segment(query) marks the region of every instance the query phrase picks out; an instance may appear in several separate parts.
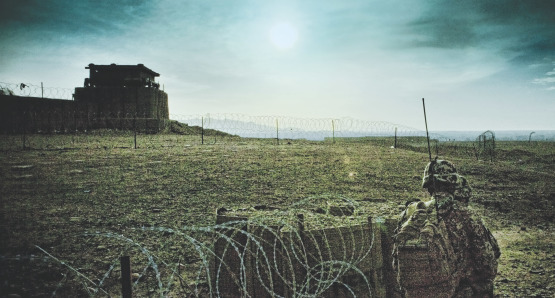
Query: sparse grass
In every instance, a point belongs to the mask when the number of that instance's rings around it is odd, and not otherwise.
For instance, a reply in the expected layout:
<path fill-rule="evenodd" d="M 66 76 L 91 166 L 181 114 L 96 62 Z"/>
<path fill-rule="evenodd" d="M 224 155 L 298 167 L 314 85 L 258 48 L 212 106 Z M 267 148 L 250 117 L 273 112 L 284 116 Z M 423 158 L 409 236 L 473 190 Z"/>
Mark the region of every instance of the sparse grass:
<path fill-rule="evenodd" d="M 215 135 L 205 138 L 205 145 L 200 145 L 200 137 L 174 134 L 139 135 L 136 151 L 132 133 L 105 131 L 78 135 L 38 135 L 26 136 L 28 150 L 21 150 L 22 136 L 3 136 L 0 147 L 1 219 L 2 293 L 18 293 L 24 296 L 48 296 L 55 291 L 58 296 L 80 296 L 97 293 L 95 286 L 73 274 L 69 268 L 75 269 L 114 296 L 119 296 L 119 255 L 131 254 L 135 272 L 141 274 L 135 290 L 143 296 L 162 294 L 184 295 L 185 291 L 193 291 L 194 285 L 186 283 L 197 279 L 198 254 L 183 236 L 160 228 L 179 230 L 193 227 L 210 226 L 215 223 L 215 210 L 220 207 L 243 208 L 261 204 L 285 207 L 312 196 L 340 196 L 355 201 L 368 215 L 389 217 L 397 215 L 407 199 L 428 197 L 421 189 L 421 175 L 428 158 L 426 147 L 413 145 L 391 150 L 392 138 L 339 139 L 316 142 L 302 140 L 282 141 L 278 147 L 275 140 L 241 139 L 233 136 Z M 554 277 L 552 240 L 554 213 L 555 143 L 498 142 L 498 154 L 494 162 L 479 161 L 466 150 L 468 143 L 458 143 L 439 149 L 440 156 L 452 160 L 474 189 L 473 207 L 484 219 L 502 243 L 501 272 L 496 284 L 500 295 L 540 294 L 551 295 L 555 294 Z M 67 264 L 48 261 L 13 261 L 18 256 L 45 256 L 36 245 Z M 526 273 L 543 261 L 544 274 Z M 209 246 L 211 239 L 199 232 L 194 238 Z M 522 261 L 522 266 L 510 267 L 514 260 Z M 548 290 L 538 292 L 539 285 Z"/>

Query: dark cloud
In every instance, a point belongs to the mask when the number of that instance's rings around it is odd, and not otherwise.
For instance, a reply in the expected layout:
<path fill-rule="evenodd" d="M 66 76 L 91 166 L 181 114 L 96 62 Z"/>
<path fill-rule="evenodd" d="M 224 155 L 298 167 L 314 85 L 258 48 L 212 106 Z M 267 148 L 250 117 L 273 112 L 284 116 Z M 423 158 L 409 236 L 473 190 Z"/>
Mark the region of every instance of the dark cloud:
<path fill-rule="evenodd" d="M 410 43 L 414 46 L 419 47 L 450 48 L 485 47 L 497 48 L 501 54 L 505 53 L 516 57 L 514 61 L 529 63 L 547 58 L 554 59 L 555 47 L 555 1 L 533 0 L 522 1 L 518 0 L 461 1 L 455 0 L 445 1 L 429 1 L 424 14 L 416 20 L 408 23 L 409 30 L 418 37 Z"/>
<path fill-rule="evenodd" d="M 121 1 L 100 1 L 82 0 L 78 1 L 66 0 L 43 1 L 39 0 L 2 0 L 0 4 L 0 29 L 6 33 L 0 35 L 0 37 L 6 37 L 10 31 L 22 34 L 58 35 L 62 34 L 71 35 L 99 35 L 111 31 L 116 31 L 121 28 L 121 24 L 140 24 L 141 17 L 147 14 L 152 4 L 148 1 L 125 0 Z"/>
<path fill-rule="evenodd" d="M 476 44 L 480 38 L 474 26 L 473 22 L 463 19 L 434 17 L 432 18 L 425 18 L 410 23 L 411 28 L 419 34 L 419 38 L 412 42 L 414 46 L 421 47 L 448 48 L 464 48 Z"/>

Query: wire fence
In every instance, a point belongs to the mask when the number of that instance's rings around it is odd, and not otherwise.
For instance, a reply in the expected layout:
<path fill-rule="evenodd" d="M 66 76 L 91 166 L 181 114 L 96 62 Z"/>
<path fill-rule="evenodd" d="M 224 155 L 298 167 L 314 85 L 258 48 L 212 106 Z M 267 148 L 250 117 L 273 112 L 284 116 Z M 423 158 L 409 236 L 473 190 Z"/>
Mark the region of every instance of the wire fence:
<path fill-rule="evenodd" d="M 200 115 L 170 115 L 170 118 L 189 125 L 198 126 L 211 129 L 223 131 L 230 134 L 250 138 L 298 139 L 317 140 L 323 140 L 327 138 L 336 138 L 361 137 L 370 136 L 374 137 L 395 136 L 425 136 L 425 132 L 420 130 L 383 121 L 366 121 L 349 118 L 300 118 L 281 116 L 252 116 L 241 114 L 210 114 Z"/>
<path fill-rule="evenodd" d="M 170 115 L 170 119 L 151 118 L 145 114 L 95 113 L 61 109 L 54 111 L 46 111 L 4 112 L 0 121 L 1 130 L 4 134 L 0 143 L 0 150 L 85 148 L 148 147 L 167 147 L 197 144 L 238 143 L 248 139 L 264 140 L 269 144 L 277 145 L 317 141 L 332 142 L 352 142 L 360 138 L 369 137 L 375 140 L 382 140 L 384 145 L 398 148 L 413 143 L 418 146 L 425 143 L 425 132 L 408 127 L 381 121 L 365 121 L 348 118 L 336 119 L 308 119 L 279 116 L 254 116 L 238 114 Z M 440 136 L 431 135 L 437 140 L 446 140 Z"/>
<path fill-rule="evenodd" d="M 321 196 L 304 199 L 287 208 L 278 209 L 255 206 L 248 210 L 220 210 L 216 224 L 208 226 L 188 226 L 181 228 L 157 227 L 137 227 L 134 231 L 172 241 L 180 241 L 180 259 L 171 261 L 162 259 L 136 239 L 112 232 L 87 232 L 80 236 L 88 242 L 111 243 L 110 247 L 119 253 L 103 252 L 109 256 L 105 272 L 96 278 L 87 276 L 87 270 L 56 257 L 40 246 L 35 247 L 42 255 L 18 255 L 7 258 L 0 257 L 0 264 L 28 264 L 39 268 L 48 266 L 67 273 L 53 291 L 52 296 L 64 295 L 61 289 L 67 288 L 68 279 L 81 282 L 81 289 L 73 289 L 93 295 L 110 295 L 117 288 L 118 280 L 130 279 L 129 289 L 123 292 L 148 293 L 152 296 L 217 297 L 385 297 L 396 285 L 388 254 L 395 220 L 367 217 L 357 202 L 348 199 Z M 125 255 L 133 255 L 130 261 L 134 267 L 126 271 L 120 260 Z M 340 203 L 330 208 L 327 203 Z M 131 277 L 129 272 L 135 272 Z"/>
<path fill-rule="evenodd" d="M 12 83 L 0 82 L 0 95 L 6 95 L 28 97 L 50 98 L 53 99 L 64 99 L 68 100 L 73 99 L 73 95 L 74 89 L 67 88 L 53 87 L 48 87 L 44 86 L 42 82 L 40 86 L 26 83 Z"/>
<path fill-rule="evenodd" d="M 170 119 L 152 118 L 146 114 L 130 113 L 98 113 L 59 109 L 54 111 L 36 111 L 14 112 L 4 111 L 0 120 L 0 130 L 3 134 L 0 143 L 0 150 L 53 149 L 114 148 L 153 148 L 176 147 L 199 144 L 203 145 L 239 143 L 249 139 L 256 139 L 271 144 L 278 145 L 308 142 L 321 142 L 338 143 L 364 141 L 365 138 L 371 138 L 374 143 L 379 142 L 384 146 L 411 150 L 425 153 L 429 150 L 436 156 L 448 154 L 494 161 L 500 148 L 493 132 L 489 131 L 459 140 L 435 133 L 430 134 L 430 148 L 428 148 L 425 131 L 384 121 L 366 121 L 349 118 L 300 118 L 281 116 L 256 116 L 240 114 L 199 114 L 187 115 L 171 114 Z M 537 144 L 528 136 L 527 145 Z"/>

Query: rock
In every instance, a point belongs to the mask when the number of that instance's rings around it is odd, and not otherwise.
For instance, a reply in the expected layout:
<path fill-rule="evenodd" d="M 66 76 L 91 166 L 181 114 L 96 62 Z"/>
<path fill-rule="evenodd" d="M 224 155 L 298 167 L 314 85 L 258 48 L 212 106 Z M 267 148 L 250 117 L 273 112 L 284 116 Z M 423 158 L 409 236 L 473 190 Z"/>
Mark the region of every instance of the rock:
<path fill-rule="evenodd" d="M 139 279 L 140 278 L 140 274 L 138 273 L 132 273 L 131 276 L 132 280 L 135 281 Z"/>
<path fill-rule="evenodd" d="M 15 171 L 24 170 L 30 169 L 34 167 L 34 165 L 14 165 L 16 166 L 12 166 L 12 170 L 17 170 Z"/>

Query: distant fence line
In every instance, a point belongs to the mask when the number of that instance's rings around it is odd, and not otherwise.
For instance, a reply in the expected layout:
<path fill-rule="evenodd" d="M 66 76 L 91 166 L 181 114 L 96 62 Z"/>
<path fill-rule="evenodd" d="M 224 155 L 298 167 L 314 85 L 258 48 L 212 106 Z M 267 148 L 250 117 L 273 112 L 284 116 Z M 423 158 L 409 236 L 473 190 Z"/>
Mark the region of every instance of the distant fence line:
<path fill-rule="evenodd" d="M 136 130 L 150 133 L 162 131 L 167 128 L 172 120 L 187 126 L 220 131 L 232 135 L 249 138 L 295 139 L 322 140 L 329 138 L 368 137 L 422 137 L 426 136 L 424 131 L 383 121 L 365 121 L 349 118 L 300 118 L 281 116 L 256 116 L 241 114 L 201 114 L 188 115 L 170 114 L 170 121 L 149 117 L 145 114 L 135 113 L 98 113 L 63 109 L 59 111 L 38 110 L 26 112 L 5 112 L 5 119 L 0 121 L 2 125 L 0 131 L 4 133 L 65 133 L 80 132 L 100 128 L 116 130 Z M 447 139 L 433 133 L 431 137 L 443 141 Z"/>
<path fill-rule="evenodd" d="M 55 111 L 36 110 L 23 112 L 4 112 L 0 120 L 0 151 L 36 149 L 125 148 L 162 148 L 209 144 L 238 144 L 253 139 L 262 140 L 264 144 L 300 144 L 305 141 L 346 142 L 363 142 L 365 137 L 372 138 L 372 142 L 381 146 L 410 150 L 427 154 L 428 148 L 425 131 L 381 121 L 365 121 L 349 118 L 341 118 L 311 119 L 280 116 L 253 116 L 241 114 L 220 114 L 170 115 L 170 119 L 152 118 L 145 114 L 133 113 L 96 113 L 62 109 Z M 435 133 L 430 134 L 431 151 L 433 156 L 455 155 L 493 161 L 500 158 L 497 153 L 500 149 L 491 136 L 492 132 L 488 131 L 481 136 L 459 140 L 451 139 Z M 533 145 L 528 135 L 525 145 Z M 483 137 L 488 132 L 488 138 Z"/>
<path fill-rule="evenodd" d="M 209 114 L 181 115 L 171 114 L 170 119 L 192 126 L 197 126 L 207 129 L 219 130 L 237 136 L 252 138 L 295 139 L 322 140 L 329 138 L 364 137 L 368 136 L 379 137 L 405 137 L 409 136 L 416 137 L 422 137 L 426 135 L 424 131 L 383 121 L 366 121 L 349 118 L 299 118 L 283 116 L 253 116 L 241 114 Z M 439 136 L 432 136 L 438 138 Z"/>
<path fill-rule="evenodd" d="M 0 94 L 6 95 L 10 95 L 28 97 L 48 98 L 55 99 L 65 99 L 69 100 L 73 99 L 73 95 L 74 89 L 67 88 L 53 87 L 44 86 L 42 82 L 40 86 L 26 83 L 12 83 L 0 82 Z"/>
<path fill-rule="evenodd" d="M 56 111 L 40 110 L 4 113 L 4 117 L 0 121 L 0 133 L 5 134 L 0 144 L 0 150 L 38 149 L 66 147 L 80 147 L 74 138 L 69 146 L 62 135 L 71 134 L 87 136 L 87 142 L 91 142 L 98 147 L 127 147 L 130 139 L 134 146 L 178 146 L 180 142 L 197 142 L 201 144 L 208 144 L 234 141 L 235 137 L 265 139 L 277 144 L 284 143 L 294 140 L 323 141 L 324 140 L 333 141 L 359 137 L 377 137 L 391 139 L 384 145 L 398 147 L 409 144 L 421 146 L 426 132 L 411 128 L 386 122 L 357 120 L 351 118 L 331 119 L 311 119 L 280 116 L 253 116 L 241 114 L 170 115 L 170 120 L 154 118 L 136 113 L 96 113 L 61 109 Z M 176 134 L 171 144 L 159 145 L 155 139 L 165 138 L 151 135 L 161 132 Z M 190 136 L 182 140 L 178 135 Z M 438 136 L 431 135 L 437 142 Z M 137 134 L 146 136 L 140 136 L 137 142 Z M 99 140 L 92 141 L 95 136 Z M 81 146 L 90 147 L 90 144 Z"/>

